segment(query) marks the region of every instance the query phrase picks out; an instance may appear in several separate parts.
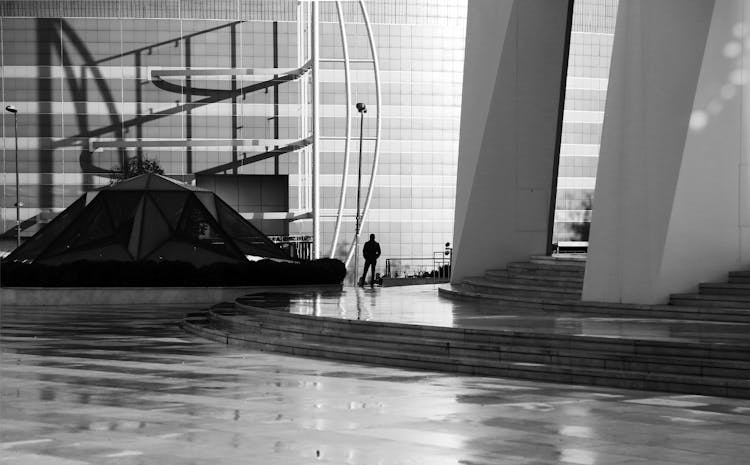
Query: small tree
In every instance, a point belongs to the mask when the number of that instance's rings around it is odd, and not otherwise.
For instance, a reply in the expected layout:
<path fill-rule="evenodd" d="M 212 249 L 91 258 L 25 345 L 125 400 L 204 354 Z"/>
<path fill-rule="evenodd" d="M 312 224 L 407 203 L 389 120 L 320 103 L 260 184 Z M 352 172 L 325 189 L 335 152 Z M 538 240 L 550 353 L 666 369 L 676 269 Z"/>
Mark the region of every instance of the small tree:
<path fill-rule="evenodd" d="M 128 158 L 124 169 L 118 166 L 115 169 L 112 175 L 112 184 L 143 174 L 151 173 L 163 175 L 164 171 L 159 164 L 157 160 L 153 159 L 148 159 L 143 157 Z"/>

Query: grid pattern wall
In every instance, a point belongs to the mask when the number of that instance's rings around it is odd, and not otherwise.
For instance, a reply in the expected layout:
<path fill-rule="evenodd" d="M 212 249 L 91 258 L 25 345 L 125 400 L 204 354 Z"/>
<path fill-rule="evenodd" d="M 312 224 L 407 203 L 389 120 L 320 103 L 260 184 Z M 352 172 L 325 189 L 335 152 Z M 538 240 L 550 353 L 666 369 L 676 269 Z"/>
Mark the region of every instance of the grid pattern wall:
<path fill-rule="evenodd" d="M 120 166 L 125 158 L 139 155 L 158 160 L 168 175 L 185 179 L 208 168 L 252 156 L 252 151 L 226 147 L 158 148 L 88 151 L 89 142 L 128 139 L 301 139 L 303 135 L 301 85 L 295 81 L 258 89 L 249 77 L 171 77 L 159 83 L 150 76 L 154 69 L 234 67 L 241 68 L 298 67 L 296 5 L 294 1 L 79 0 L 35 1 L 0 1 L 0 54 L 2 103 L 19 107 L 19 164 L 22 219 L 57 212 L 73 202 L 81 193 L 109 182 L 108 173 Z M 386 257 L 428 257 L 452 238 L 466 10 L 466 0 L 429 0 L 414 2 L 375 0 L 367 2 L 374 30 L 381 71 L 383 117 L 380 168 L 365 234 L 375 233 Z M 343 64 L 332 60 L 323 62 L 321 90 L 321 223 L 324 254 L 332 237 L 340 187 L 346 129 Z M 288 174 L 290 210 L 307 208 L 303 185 L 309 181 L 300 171 L 305 156 L 292 152 L 228 170 L 226 174 Z M 364 120 L 363 187 L 369 182 L 375 130 L 375 86 L 372 62 L 355 63 L 352 73 L 354 101 L 366 102 L 369 110 Z M 7 231 L 15 222 L 13 119 L 3 114 L 2 203 L 2 228 Z M 359 117 L 354 110 L 350 122 L 353 132 L 346 209 L 338 256 L 344 254 L 353 236 L 359 127 Z M 352 59 L 372 59 L 363 19 L 356 3 L 346 3 L 347 35 Z M 328 59 L 342 59 L 341 38 L 333 4 L 322 4 L 321 56 Z M 290 234 L 311 234 L 309 220 L 290 223 Z"/>
<path fill-rule="evenodd" d="M 559 166 L 553 244 L 562 241 L 587 241 L 590 227 L 591 213 L 603 119 L 615 27 L 618 0 L 575 0 L 574 7 L 560 157 Z"/>
<path fill-rule="evenodd" d="M 4 17 L 69 18 L 128 18 L 243 20 L 296 21 L 297 2 L 293 0 L 165 0 L 158 1 L 154 0 L 2 0 L 0 4 L 0 15 Z"/>
<path fill-rule="evenodd" d="M 369 4 L 381 73 L 382 105 L 382 128 L 378 174 L 375 192 L 362 235 L 375 234 L 386 258 L 430 257 L 452 239 L 465 35 L 466 1 L 431 2 L 373 2 Z M 323 62 L 321 93 L 324 116 L 321 121 L 321 203 L 323 210 L 321 224 L 323 244 L 328 244 L 333 233 L 340 189 L 340 174 L 344 167 L 344 137 L 346 132 L 344 71 L 340 61 Z M 368 110 L 363 119 L 362 207 L 369 178 L 374 146 L 376 105 L 374 74 L 370 63 L 354 63 L 352 67 L 353 102 L 366 102 Z M 343 224 L 337 255 L 341 257 L 350 246 L 354 233 L 359 142 L 360 115 L 353 110 L 351 158 Z M 349 55 L 353 60 L 371 60 L 372 56 L 365 26 L 356 4 L 346 3 L 344 7 Z M 334 60 L 344 59 L 334 4 L 323 4 L 321 8 L 321 58 Z M 291 224 L 292 232 L 303 232 L 306 224 Z M 385 261 L 381 260 L 377 271 L 382 271 Z"/>
<path fill-rule="evenodd" d="M 92 0 L 1 0 L 0 5 L 0 16 L 9 17 L 69 18 L 74 17 L 95 18 L 141 18 L 238 20 L 291 21 L 297 20 L 297 0 Z M 371 18 L 375 23 L 392 24 L 409 24 L 465 26 L 466 0 L 368 0 L 368 10 Z M 359 5 L 355 2 L 344 1 L 341 6 L 346 22 L 364 22 Z M 337 14 L 334 8 L 327 8 L 320 15 L 322 21 L 337 22 Z"/>

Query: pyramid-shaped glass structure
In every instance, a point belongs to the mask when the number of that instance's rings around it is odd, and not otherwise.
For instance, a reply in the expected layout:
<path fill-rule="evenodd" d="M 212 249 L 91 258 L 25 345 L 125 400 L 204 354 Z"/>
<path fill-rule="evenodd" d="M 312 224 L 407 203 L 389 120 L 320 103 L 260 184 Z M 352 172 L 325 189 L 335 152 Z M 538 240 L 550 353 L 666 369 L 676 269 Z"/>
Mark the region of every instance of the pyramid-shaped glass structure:
<path fill-rule="evenodd" d="M 289 255 L 212 192 L 186 185 L 156 174 L 145 174 L 83 195 L 45 227 L 9 255 L 5 260 L 55 264 L 69 263 L 79 260 L 102 261 L 181 261 L 201 266 L 219 262 L 239 262 L 260 258 L 289 259 Z"/>

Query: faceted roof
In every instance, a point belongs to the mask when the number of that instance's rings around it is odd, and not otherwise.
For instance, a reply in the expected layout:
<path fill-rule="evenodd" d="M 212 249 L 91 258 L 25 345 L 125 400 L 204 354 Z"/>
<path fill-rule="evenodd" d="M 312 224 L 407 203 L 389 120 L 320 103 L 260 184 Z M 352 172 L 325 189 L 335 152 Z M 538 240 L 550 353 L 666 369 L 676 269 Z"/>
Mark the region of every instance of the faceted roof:
<path fill-rule="evenodd" d="M 220 262 L 244 262 L 248 256 L 267 258 L 290 259 L 289 255 L 212 192 L 186 185 L 156 174 L 144 174 L 108 187 L 83 195 L 30 239 L 10 254 L 5 260 L 58 264 L 81 260 L 104 261 L 184 261 L 199 266 Z"/>
<path fill-rule="evenodd" d="M 111 186 L 106 187 L 103 189 L 118 190 L 142 190 L 155 191 L 180 191 L 185 190 L 211 192 L 178 181 L 165 176 L 152 173 L 147 173 L 120 182 Z"/>

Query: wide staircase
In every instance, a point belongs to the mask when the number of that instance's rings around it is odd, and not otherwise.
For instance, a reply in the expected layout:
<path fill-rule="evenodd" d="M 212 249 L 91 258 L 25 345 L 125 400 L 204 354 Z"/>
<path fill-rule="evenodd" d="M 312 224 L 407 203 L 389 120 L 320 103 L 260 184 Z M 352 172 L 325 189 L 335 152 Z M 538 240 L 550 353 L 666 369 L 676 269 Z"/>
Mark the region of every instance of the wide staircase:
<path fill-rule="evenodd" d="M 642 305 L 581 301 L 586 255 L 580 254 L 554 256 L 534 256 L 527 261 L 510 263 L 505 270 L 488 270 L 483 277 L 468 277 L 462 283 L 441 287 L 438 292 L 447 298 L 480 299 L 494 302 L 499 308 L 530 308 L 554 311 L 569 311 L 607 317 L 672 319 L 746 323 L 750 323 L 750 271 L 730 272 L 726 283 L 702 283 L 696 293 L 671 295 L 669 305 Z"/>
<path fill-rule="evenodd" d="M 702 307 L 712 309 L 721 309 L 732 308 L 746 311 L 750 309 L 750 271 L 735 271 L 728 274 L 728 282 L 722 283 L 704 283 L 700 284 L 698 293 L 684 294 L 675 294 L 671 296 L 670 301 L 672 305 L 679 306 Z"/>
<path fill-rule="evenodd" d="M 476 375 L 507 377 L 551 382 L 745 398 L 750 398 L 750 336 L 719 343 L 676 338 L 668 340 L 562 334 L 551 332 L 439 327 L 341 319 L 292 314 L 277 305 L 267 305 L 263 295 L 251 295 L 187 316 L 182 325 L 188 331 L 223 343 L 302 356 Z M 499 315 L 506 309 L 542 309 L 554 312 L 579 313 L 588 319 L 593 315 L 623 318 L 658 318 L 750 324 L 750 272 L 731 273 L 729 283 L 701 285 L 699 293 L 673 296 L 672 304 L 652 307 L 580 302 L 580 296 L 585 262 L 580 258 L 533 257 L 530 261 L 510 264 L 506 270 L 488 271 L 483 277 L 466 279 L 462 284 L 443 287 L 440 294 L 455 298 L 484 299 L 495 303 Z"/>
<path fill-rule="evenodd" d="M 567 256 L 563 258 L 544 256 L 532 257 L 529 261 L 512 263 L 504 270 L 488 270 L 484 276 L 467 278 L 460 284 L 440 289 L 441 293 L 447 296 L 491 299 L 500 303 L 534 304 L 535 306 L 546 301 L 565 302 L 580 301 L 585 267 L 585 254 Z"/>

